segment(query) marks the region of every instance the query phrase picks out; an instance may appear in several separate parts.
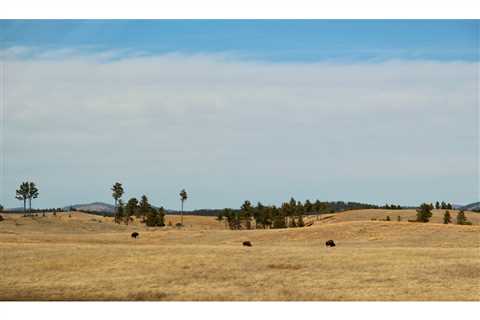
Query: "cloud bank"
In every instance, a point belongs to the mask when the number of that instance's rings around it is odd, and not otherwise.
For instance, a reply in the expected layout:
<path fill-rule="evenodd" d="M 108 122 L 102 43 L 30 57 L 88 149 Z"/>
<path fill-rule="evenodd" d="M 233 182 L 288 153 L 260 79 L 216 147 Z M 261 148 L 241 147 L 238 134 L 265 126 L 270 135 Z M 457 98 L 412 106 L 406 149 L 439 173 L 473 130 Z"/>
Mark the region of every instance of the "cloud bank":
<path fill-rule="evenodd" d="M 110 200 L 109 186 L 118 180 L 125 184 L 128 196 L 149 195 L 153 202 L 172 208 L 178 207 L 178 191 L 185 187 L 191 193 L 190 208 L 238 206 L 246 199 L 277 203 L 291 196 L 302 200 L 309 198 L 416 204 L 420 201 L 442 200 L 467 203 L 478 198 L 478 62 L 390 61 L 375 63 L 284 63 L 246 62 L 224 55 L 192 55 L 172 54 L 148 57 L 135 54 L 116 60 L 117 52 L 94 53 L 89 55 L 58 51 L 32 56 L 20 48 L 11 48 L 3 51 L 5 80 L 4 131 L 5 174 L 2 184 L 2 202 L 9 206 L 17 205 L 14 199 L 14 188 L 25 179 L 34 179 L 41 187 L 41 196 L 36 204 L 44 206 L 63 205 L 81 201 Z"/>

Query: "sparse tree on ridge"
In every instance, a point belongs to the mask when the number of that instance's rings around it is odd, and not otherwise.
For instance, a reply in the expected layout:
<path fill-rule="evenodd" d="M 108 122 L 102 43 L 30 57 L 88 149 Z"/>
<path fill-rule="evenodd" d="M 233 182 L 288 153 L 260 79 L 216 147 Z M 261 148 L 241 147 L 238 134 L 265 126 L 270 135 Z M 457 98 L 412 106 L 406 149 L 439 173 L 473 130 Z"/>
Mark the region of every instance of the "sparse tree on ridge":
<path fill-rule="evenodd" d="M 15 198 L 21 201 L 23 201 L 24 212 L 24 216 L 26 216 L 26 203 L 29 196 L 29 183 L 27 182 L 23 182 L 16 191 L 16 195 Z"/>
<path fill-rule="evenodd" d="M 182 189 L 179 194 L 180 195 L 181 205 L 181 223 L 183 226 L 183 211 L 184 203 L 187 199 L 188 197 L 187 193 L 185 189 Z"/>
<path fill-rule="evenodd" d="M 29 182 L 28 186 L 29 194 L 28 192 L 29 207 L 29 211 L 31 215 L 32 209 L 31 205 L 32 199 L 36 199 L 39 195 L 39 191 L 34 182 Z"/>

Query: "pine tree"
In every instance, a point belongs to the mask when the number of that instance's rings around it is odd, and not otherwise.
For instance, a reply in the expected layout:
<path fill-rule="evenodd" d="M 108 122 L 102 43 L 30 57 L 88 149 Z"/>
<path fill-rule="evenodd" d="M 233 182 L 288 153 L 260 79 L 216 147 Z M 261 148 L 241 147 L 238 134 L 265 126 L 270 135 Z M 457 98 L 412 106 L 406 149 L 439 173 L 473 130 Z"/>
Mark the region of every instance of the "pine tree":
<path fill-rule="evenodd" d="M 446 209 L 443 219 L 443 223 L 446 224 L 451 223 L 451 216 L 449 211 L 447 210 Z"/>
<path fill-rule="evenodd" d="M 116 211 L 118 211 L 117 205 L 119 200 L 122 196 L 124 192 L 124 190 L 121 183 L 117 182 L 112 186 L 111 190 L 112 192 L 112 197 L 114 198 Z"/>
<path fill-rule="evenodd" d="M 23 201 L 24 212 L 24 216 L 26 216 L 26 202 L 29 196 L 29 183 L 27 182 L 23 182 L 16 191 L 16 195 L 15 198 L 21 201 Z"/>
<path fill-rule="evenodd" d="M 298 219 L 297 223 L 298 227 L 304 227 L 305 225 L 303 218 L 303 217 L 301 214 L 298 218 Z"/>
<path fill-rule="evenodd" d="M 417 212 L 417 221 L 420 222 L 428 222 L 432 215 L 431 210 L 431 205 L 424 203 L 416 210 Z"/>
<path fill-rule="evenodd" d="M 125 221 L 127 225 L 132 219 L 132 216 L 137 215 L 138 215 L 138 200 L 135 198 L 130 198 L 127 203 L 125 209 Z"/>
<path fill-rule="evenodd" d="M 241 207 L 240 211 L 241 215 L 240 219 L 245 221 L 246 230 L 247 229 L 251 229 L 251 219 L 253 215 L 253 209 L 250 201 L 246 200 L 242 206 Z"/>
<path fill-rule="evenodd" d="M 150 209 L 146 216 L 146 218 L 145 222 L 147 226 L 152 227 L 161 227 L 165 226 L 164 221 L 165 212 L 163 207 L 156 209 L 152 207 L 150 207 Z"/>
<path fill-rule="evenodd" d="M 37 199 L 39 195 L 39 191 L 35 184 L 36 183 L 30 182 L 28 184 L 28 191 L 29 209 L 30 215 L 32 211 L 32 209 L 31 205 L 32 199 Z"/>
<path fill-rule="evenodd" d="M 148 197 L 147 199 L 146 195 L 142 195 L 139 205 L 138 212 L 139 212 L 139 216 L 142 218 L 142 222 L 145 222 L 146 217 L 149 212 L 150 212 L 151 206 L 148 201 Z"/>
<path fill-rule="evenodd" d="M 457 215 L 456 220 L 458 225 L 471 225 L 472 223 L 468 221 L 463 210 L 461 210 Z"/>
<path fill-rule="evenodd" d="M 313 204 L 310 202 L 311 201 L 307 199 L 305 202 L 304 208 L 306 213 L 308 214 L 313 212 L 314 211 L 313 208 Z"/>
<path fill-rule="evenodd" d="M 435 207 L 436 209 L 440 209 L 440 203 L 437 201 L 436 200 Z"/>
<path fill-rule="evenodd" d="M 124 218 L 124 205 L 122 199 L 118 200 L 117 210 L 116 210 L 114 218 L 115 223 L 121 223 Z"/>

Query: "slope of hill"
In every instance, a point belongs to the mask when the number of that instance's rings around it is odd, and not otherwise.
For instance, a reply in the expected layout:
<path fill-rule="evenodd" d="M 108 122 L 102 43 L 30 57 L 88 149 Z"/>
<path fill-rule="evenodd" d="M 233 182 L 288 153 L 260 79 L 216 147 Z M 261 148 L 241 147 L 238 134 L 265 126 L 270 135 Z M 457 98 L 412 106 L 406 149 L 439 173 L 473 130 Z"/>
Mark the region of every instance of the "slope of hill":
<path fill-rule="evenodd" d="M 106 203 L 100 202 L 94 202 L 92 203 L 83 204 L 79 204 L 63 207 L 67 210 L 71 208 L 78 210 L 90 211 L 97 212 L 101 212 L 114 213 L 115 211 L 115 206 Z"/>
<path fill-rule="evenodd" d="M 137 221 L 127 226 L 115 224 L 111 217 L 102 217 L 78 212 L 49 214 L 45 217 L 25 217 L 21 214 L 10 214 L 0 224 L 0 258 L 3 267 L 0 279 L 0 300 L 277 300 L 454 300 L 479 300 L 480 260 L 478 253 L 480 229 L 476 213 L 466 212 L 467 218 L 476 224 L 470 226 L 448 225 L 432 222 L 440 219 L 443 210 L 435 211 L 431 223 L 410 223 L 405 220 L 415 214 L 413 210 L 380 210 L 366 209 L 326 215 L 307 217 L 316 223 L 311 227 L 282 229 L 231 231 L 213 217 L 184 216 L 185 228 L 149 228 Z M 326 248 L 324 242 L 332 238 L 338 245 L 334 248 Z M 166 221 L 176 222 L 180 217 L 167 214 Z M 139 239 L 132 239 L 129 234 L 134 230 L 140 233 Z M 248 248 L 241 245 L 244 240 L 250 240 L 254 247 Z M 392 221 L 378 221 L 387 214 L 391 215 Z M 399 222 L 395 219 L 397 215 L 406 218 Z"/>

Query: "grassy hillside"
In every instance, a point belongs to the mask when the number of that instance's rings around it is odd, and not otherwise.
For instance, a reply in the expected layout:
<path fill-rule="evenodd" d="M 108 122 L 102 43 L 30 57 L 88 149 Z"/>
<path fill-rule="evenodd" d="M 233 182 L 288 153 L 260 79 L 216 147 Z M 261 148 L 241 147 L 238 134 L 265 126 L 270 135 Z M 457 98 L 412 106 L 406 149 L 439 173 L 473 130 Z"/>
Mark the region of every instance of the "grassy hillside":
<path fill-rule="evenodd" d="M 475 213 L 467 213 L 467 218 L 478 225 L 463 226 L 429 223 L 425 224 L 393 221 L 371 221 L 372 218 L 384 218 L 388 212 L 394 221 L 397 215 L 410 219 L 415 210 L 358 210 L 320 217 L 312 227 L 289 229 L 229 231 L 212 217 L 184 217 L 186 228 L 147 228 L 138 222 L 128 226 L 114 224 L 111 219 L 80 213 L 63 213 L 56 216 L 25 218 L 20 215 L 8 215 L 0 225 L 0 300 L 476 300 L 480 300 L 480 227 Z M 323 242 L 332 238 L 338 245 L 334 248 L 326 248 Z M 243 240 L 251 240 L 254 247 L 248 248 L 240 245 Z M 137 241 L 129 237 L 133 230 L 141 232 Z M 176 222 L 179 216 L 167 216 L 166 221 Z M 433 221 L 444 213 L 435 212 Z"/>

